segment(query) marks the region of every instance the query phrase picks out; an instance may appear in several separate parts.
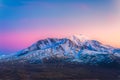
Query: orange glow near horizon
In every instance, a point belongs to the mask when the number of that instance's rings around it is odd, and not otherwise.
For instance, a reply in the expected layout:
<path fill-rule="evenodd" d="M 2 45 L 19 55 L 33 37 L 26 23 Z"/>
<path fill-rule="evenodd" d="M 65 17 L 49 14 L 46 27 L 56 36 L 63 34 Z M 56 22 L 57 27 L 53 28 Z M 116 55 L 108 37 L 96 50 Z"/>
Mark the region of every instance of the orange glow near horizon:
<path fill-rule="evenodd" d="M 5 36 L 7 35 L 9 35 L 7 34 L 5 35 L 4 36 L 6 37 L 2 37 L 3 42 L 1 43 L 0 44 L 2 44 L 6 47 L 11 48 L 9 49 L 14 49 L 14 48 L 18 50 L 24 49 L 24 48 L 28 47 L 37 41 L 41 39 L 45 39 L 49 37 L 50 38 L 62 38 L 74 35 L 74 33 L 78 34 L 82 34 L 89 37 L 91 39 L 97 40 L 103 43 L 104 44 L 112 46 L 118 48 L 120 48 L 120 43 L 119 45 L 120 41 L 120 37 L 118 37 L 120 34 L 117 33 L 115 30 L 116 33 L 112 34 L 114 33 L 110 33 L 108 29 L 108 32 L 104 33 L 100 33 L 102 32 L 100 30 L 95 32 L 89 32 L 90 30 L 89 31 L 83 30 L 85 31 L 81 31 L 81 33 L 78 33 L 74 32 L 72 33 L 66 32 L 61 33 L 63 34 L 59 33 L 55 32 L 57 33 L 47 33 L 43 32 L 39 33 L 39 30 L 37 33 L 37 31 L 33 33 L 28 32 L 24 33 L 16 33 L 18 34 L 12 33 L 8 33 L 12 36 Z M 116 34 L 117 34 L 119 35 L 113 35 Z M 40 35 L 35 35 L 38 34 Z M 65 34 L 67 35 L 62 35 Z M 107 35 L 104 35 L 105 34 Z"/>
<path fill-rule="evenodd" d="M 7 49 L 14 51 L 23 49 L 31 45 L 37 41 L 41 39 L 44 39 L 49 37 L 52 38 L 61 38 L 74 35 L 75 34 L 82 34 L 99 41 L 105 44 L 120 48 L 120 0 L 70 0 L 72 1 L 66 0 L 55 0 L 51 1 L 45 0 L 43 3 L 42 0 L 22 0 L 14 1 L 10 0 L 8 4 L 8 2 L 4 1 L 4 3 L 0 3 L 0 12 L 2 11 L 4 15 L 0 16 L 0 51 L 4 48 L 3 52 Z"/>

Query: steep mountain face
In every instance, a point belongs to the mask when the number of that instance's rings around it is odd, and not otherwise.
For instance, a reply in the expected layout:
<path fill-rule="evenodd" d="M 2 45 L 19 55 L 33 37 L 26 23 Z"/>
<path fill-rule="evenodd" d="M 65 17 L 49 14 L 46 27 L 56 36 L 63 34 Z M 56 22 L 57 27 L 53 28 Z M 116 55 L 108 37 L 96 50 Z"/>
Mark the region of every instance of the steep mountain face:
<path fill-rule="evenodd" d="M 91 40 L 82 35 L 74 35 L 69 37 L 60 39 L 56 38 L 50 38 L 42 40 L 40 40 L 31 46 L 25 49 L 20 51 L 15 54 L 8 57 L 1 59 L 4 60 L 6 59 L 7 61 L 12 60 L 16 60 L 22 62 L 28 62 L 32 63 L 33 62 L 37 62 L 42 63 L 44 60 L 49 61 L 51 59 L 59 59 L 65 61 L 71 62 L 86 63 L 92 64 L 109 63 L 116 62 L 116 61 L 120 56 L 119 49 L 116 49 L 110 46 L 104 45 L 101 43 L 95 40 Z"/>

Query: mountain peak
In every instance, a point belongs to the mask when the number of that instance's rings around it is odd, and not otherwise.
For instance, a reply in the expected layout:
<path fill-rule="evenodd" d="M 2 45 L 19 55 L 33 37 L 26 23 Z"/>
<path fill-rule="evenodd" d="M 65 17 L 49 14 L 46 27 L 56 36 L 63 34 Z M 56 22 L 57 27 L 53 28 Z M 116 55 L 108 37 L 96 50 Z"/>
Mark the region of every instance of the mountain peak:
<path fill-rule="evenodd" d="M 74 34 L 76 35 L 69 36 L 68 39 L 69 39 L 77 44 L 79 44 L 79 42 L 85 42 L 91 39 L 86 36 L 81 34 Z"/>
<path fill-rule="evenodd" d="M 80 35 L 76 34 L 72 36 L 75 37 L 79 39 L 81 41 L 85 41 L 90 39 L 90 38 L 84 35 L 80 34 L 78 34 Z"/>

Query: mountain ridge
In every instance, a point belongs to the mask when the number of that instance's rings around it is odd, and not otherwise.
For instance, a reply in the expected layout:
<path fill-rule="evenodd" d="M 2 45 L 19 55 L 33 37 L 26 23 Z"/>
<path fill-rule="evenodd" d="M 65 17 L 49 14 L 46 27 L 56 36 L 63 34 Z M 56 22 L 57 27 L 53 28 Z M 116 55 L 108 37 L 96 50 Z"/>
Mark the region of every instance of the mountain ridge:
<path fill-rule="evenodd" d="M 2 59 L 3 62 L 6 58 L 7 60 L 8 61 L 16 60 L 22 62 L 36 62 L 36 61 L 40 63 L 41 62 L 45 59 L 48 60 L 53 58 L 58 59 L 62 59 L 63 61 L 74 62 L 92 64 L 106 63 L 106 64 L 114 62 L 118 61 L 117 60 L 120 56 L 119 49 L 113 48 L 115 47 L 108 46 L 103 44 L 98 41 L 90 39 L 87 38 L 82 35 L 79 35 L 75 36 L 75 35 L 71 37 L 61 38 L 49 38 L 40 40 L 35 43 L 29 47 L 18 52 L 11 56 L 7 57 Z"/>

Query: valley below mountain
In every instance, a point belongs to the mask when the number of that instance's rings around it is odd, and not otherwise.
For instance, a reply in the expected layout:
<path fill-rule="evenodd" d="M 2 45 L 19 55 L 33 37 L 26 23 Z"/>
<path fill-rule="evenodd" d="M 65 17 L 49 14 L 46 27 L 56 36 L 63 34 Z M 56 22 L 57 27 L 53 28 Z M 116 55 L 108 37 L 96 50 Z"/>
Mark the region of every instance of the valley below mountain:
<path fill-rule="evenodd" d="M 0 79 L 3 80 L 120 80 L 120 68 L 118 67 L 113 67 L 117 65 L 115 65 L 111 67 L 105 66 L 107 67 L 99 66 L 92 66 L 76 64 L 64 63 L 66 64 L 61 63 L 57 64 L 48 63 L 50 64 L 13 64 L 15 65 L 11 64 L 7 63 L 8 64 L 0 65 Z"/>

